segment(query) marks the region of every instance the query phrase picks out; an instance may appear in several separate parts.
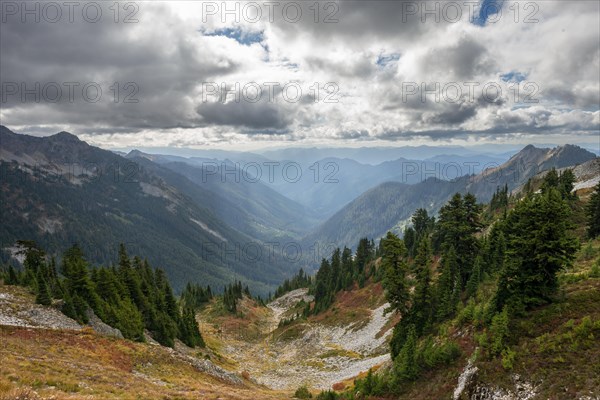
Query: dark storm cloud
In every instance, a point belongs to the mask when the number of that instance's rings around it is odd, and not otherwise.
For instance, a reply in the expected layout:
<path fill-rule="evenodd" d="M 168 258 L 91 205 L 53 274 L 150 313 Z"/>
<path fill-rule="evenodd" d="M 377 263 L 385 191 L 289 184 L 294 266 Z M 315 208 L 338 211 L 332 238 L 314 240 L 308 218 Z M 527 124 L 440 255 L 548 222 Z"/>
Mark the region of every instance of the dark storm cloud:
<path fill-rule="evenodd" d="M 11 115 L 10 123 L 16 125 L 51 124 L 80 125 L 80 132 L 92 132 L 96 124 L 108 131 L 121 131 L 125 126 L 128 131 L 150 128 L 192 127 L 201 120 L 193 112 L 193 103 L 197 95 L 197 87 L 204 79 L 216 75 L 224 75 L 237 71 L 240 66 L 233 57 L 206 49 L 203 55 L 197 44 L 170 30 L 169 21 L 177 19 L 164 4 L 142 3 L 136 17 L 141 21 L 137 24 L 114 23 L 107 3 L 103 3 L 103 18 L 95 23 L 88 23 L 80 17 L 73 22 L 50 23 L 42 21 L 37 23 L 31 18 L 25 24 L 18 18 L 8 18 L 0 26 L 1 33 L 0 43 L 2 55 L 0 62 L 3 90 L 16 83 L 19 91 L 2 99 L 2 108 Z M 32 94 L 22 96 L 22 89 L 38 91 L 39 99 Z M 92 83 L 91 95 L 86 97 L 82 87 Z M 98 86 L 102 92 L 97 102 L 96 90 Z M 44 94 L 45 87 L 50 89 Z M 58 85 L 60 92 L 54 89 Z"/>
<path fill-rule="evenodd" d="M 474 101 L 463 101 L 459 103 L 441 102 L 435 104 L 437 109 L 421 114 L 421 122 L 425 125 L 443 125 L 454 126 L 463 123 L 477 115 L 477 110 L 489 107 L 501 107 L 505 102 L 502 98 L 494 99 L 489 99 L 484 96 L 480 96 Z"/>
<path fill-rule="evenodd" d="M 357 46 L 376 40 L 395 38 L 408 41 L 431 28 L 434 24 L 444 24 L 448 22 L 442 18 L 437 22 L 431 16 L 428 23 L 422 23 L 422 12 L 427 2 L 426 0 L 406 1 L 370 0 L 346 0 L 320 3 L 319 18 L 315 18 L 315 2 L 298 2 L 287 0 L 280 3 L 295 3 L 301 5 L 303 17 L 294 23 L 290 23 L 288 18 L 274 18 L 275 27 L 282 33 L 291 37 L 301 34 L 308 33 L 318 41 L 323 40 L 331 41 L 354 39 L 345 43 L 349 47 Z M 322 23 L 314 23 L 316 19 Z"/>
<path fill-rule="evenodd" d="M 442 67 L 457 80 L 468 80 L 481 75 L 489 73 L 496 69 L 495 64 L 493 60 L 485 47 L 474 38 L 462 38 L 456 44 L 443 48 L 432 48 L 423 59 L 420 66 L 422 70 L 426 71 L 430 70 L 437 71 Z"/>
<path fill-rule="evenodd" d="M 408 137 L 426 137 L 437 141 L 476 135 L 483 137 L 564 132 L 591 132 L 598 129 L 599 85 L 598 74 L 600 55 L 597 24 L 577 23 L 598 15 L 598 2 L 576 2 L 568 9 L 549 1 L 540 5 L 540 24 L 487 23 L 483 26 L 455 23 L 431 14 L 423 21 L 423 10 L 446 6 L 449 2 L 345 0 L 319 3 L 319 22 L 315 23 L 315 2 L 294 2 L 302 7 L 302 18 L 295 23 L 282 19 L 280 4 L 273 23 L 203 24 L 193 8 L 198 2 L 140 2 L 136 25 L 113 22 L 112 2 L 102 3 L 104 16 L 98 23 L 89 23 L 76 16 L 75 22 L 45 23 L 21 22 L 19 16 L 0 23 L 0 80 L 4 83 L 19 83 L 30 89 L 37 84 L 79 82 L 72 102 L 65 90 L 58 103 L 31 100 L 31 96 L 10 95 L 2 103 L 0 112 L 4 125 L 26 127 L 43 134 L 70 128 L 73 132 L 108 137 L 112 143 L 137 137 L 168 136 L 174 131 L 192 141 L 263 140 L 265 135 L 293 140 L 399 140 Z M 505 95 L 495 101 L 482 98 L 480 86 L 472 100 L 463 93 L 454 101 L 421 96 L 421 85 L 473 82 L 509 84 L 502 79 L 512 70 L 538 85 L 539 106 L 525 108 Z M 202 97 L 204 81 L 228 84 L 271 81 L 300 83 L 304 90 L 298 102 L 205 102 Z M 90 82 L 98 83 L 103 92 L 100 102 L 85 101 L 81 86 Z M 338 104 L 324 104 L 326 82 L 335 82 Z M 406 97 L 405 83 L 416 83 L 418 91 Z M 115 103 L 114 83 L 119 82 L 119 95 Z M 321 90 L 317 96 L 311 92 L 316 82 Z M 128 95 L 138 102 L 125 102 Z M 464 21 L 468 8 L 462 7 Z M 506 12 L 504 22 L 513 17 Z M 279 88 L 274 96 L 281 97 Z"/>
<path fill-rule="evenodd" d="M 202 122 L 205 124 L 223 125 L 241 127 L 246 127 L 252 129 L 265 129 L 280 130 L 286 128 L 290 122 L 287 116 L 276 105 L 263 102 L 253 103 L 245 101 L 223 103 L 217 102 L 201 104 L 197 109 L 198 114 L 202 117 Z"/>

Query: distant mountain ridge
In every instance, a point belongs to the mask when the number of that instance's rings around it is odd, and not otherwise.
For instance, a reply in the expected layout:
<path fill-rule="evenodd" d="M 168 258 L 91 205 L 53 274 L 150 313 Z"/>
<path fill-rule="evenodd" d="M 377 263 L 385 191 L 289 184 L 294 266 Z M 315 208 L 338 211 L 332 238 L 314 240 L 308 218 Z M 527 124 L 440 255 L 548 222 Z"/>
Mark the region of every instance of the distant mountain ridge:
<path fill-rule="evenodd" d="M 317 220 L 311 210 L 282 195 L 254 177 L 245 177 L 246 171 L 241 171 L 235 163 L 228 163 L 224 166 L 222 162 L 212 161 L 207 163 L 193 159 L 187 159 L 179 157 L 146 154 L 138 151 L 133 151 L 126 155 L 128 159 L 135 160 L 142 163 L 144 159 L 153 161 L 168 169 L 185 177 L 205 191 L 211 191 L 214 195 L 199 200 L 217 216 L 229 225 L 242 232 L 263 241 L 278 240 L 297 240 L 317 224 Z M 223 167 L 228 170 L 222 172 Z"/>
<path fill-rule="evenodd" d="M 219 168 L 236 169 L 237 161 L 203 158 L 156 155 L 134 150 L 125 156 L 92 146 L 65 132 L 42 138 L 12 133 L 7 127 L 0 126 L 0 165 L 2 202 L 0 240 L 4 260 L 8 257 L 7 249 L 18 239 L 33 239 L 56 254 L 77 240 L 94 262 L 107 263 L 116 260 L 116 249 L 119 242 L 128 243 L 132 253 L 147 254 L 152 264 L 165 268 L 176 288 L 191 279 L 219 286 L 233 279 L 246 280 L 255 291 L 265 293 L 302 265 L 284 258 L 270 259 L 273 243 L 280 249 L 285 243 L 298 242 L 307 253 L 315 245 L 354 246 L 363 237 L 379 238 L 389 230 L 401 232 L 415 209 L 422 207 L 435 214 L 453 193 L 474 193 L 482 203 L 489 200 L 498 186 L 508 185 L 511 190 L 520 186 L 533 176 L 552 167 L 563 168 L 595 159 L 595 155 L 577 146 L 568 145 L 551 148 L 539 148 L 529 145 L 500 165 L 497 158 L 474 154 L 460 155 L 456 163 L 451 155 L 440 155 L 423 161 L 399 159 L 372 166 L 349 159 L 326 158 L 319 161 L 319 181 L 315 182 L 312 170 L 304 165 L 305 180 L 293 183 L 281 179 L 273 183 L 222 180 Z M 453 165 L 487 161 L 492 167 L 481 173 L 465 176 L 467 169 L 454 170 Z M 338 163 L 337 182 L 325 182 L 323 166 L 329 162 Z M 241 248 L 248 244 L 257 246 L 262 256 L 257 262 L 248 251 Z M 216 167 L 216 174 L 205 174 L 207 162 Z M 323 213 L 331 215 L 326 221 L 316 225 Z M 242 160 L 251 155 L 237 154 Z"/>
<path fill-rule="evenodd" d="M 213 182 L 201 182 L 205 187 L 214 184 L 214 178 L 222 177 L 223 166 L 229 171 L 233 169 L 242 171 L 259 169 L 260 182 L 254 182 L 253 192 L 266 194 L 273 190 L 288 199 L 305 209 L 296 220 L 299 224 L 293 233 L 300 233 L 307 228 L 314 228 L 317 222 L 322 222 L 366 191 L 384 182 L 391 181 L 413 184 L 418 183 L 432 176 L 449 181 L 468 173 L 479 174 L 483 169 L 500 165 L 510 157 L 505 154 L 491 155 L 474 153 L 458 147 L 445 148 L 421 146 L 414 148 L 334 149 L 293 149 L 264 152 L 275 157 L 271 159 L 251 153 L 243 154 L 235 152 L 228 154 L 221 152 L 222 159 L 201 157 L 185 157 L 172 155 L 150 154 L 133 149 L 126 157 L 143 157 L 171 168 L 175 167 L 192 174 L 197 180 L 203 169 L 211 168 L 216 175 L 205 175 Z M 417 156 L 431 155 L 433 151 L 443 152 L 432 157 L 423 159 L 413 159 L 401 157 L 402 154 L 413 154 Z M 356 154 L 360 160 L 367 159 L 371 156 L 378 156 L 381 162 L 373 164 L 362 162 L 351 157 Z M 230 174 L 226 182 L 221 182 L 229 189 L 232 178 Z M 184 164 L 201 169 L 197 171 L 190 171 Z M 245 232 L 252 234 L 262 234 L 251 230 Z M 283 175 L 286 170 L 293 179 Z M 273 213 L 278 214 L 277 208 L 273 208 Z M 451 153 L 455 149 L 460 155 Z M 243 178 L 239 189 L 244 186 Z M 281 156 L 291 156 L 287 160 Z M 298 180 L 294 175 L 299 172 Z M 215 166 L 220 170 L 214 172 Z M 269 164 L 274 168 L 271 172 Z M 231 222 L 237 223 L 237 218 Z"/>
<path fill-rule="evenodd" d="M 454 193 L 474 193 L 480 202 L 488 202 L 497 188 L 506 185 L 512 190 L 522 185 L 530 178 L 545 170 L 553 168 L 563 168 L 585 163 L 595 159 L 596 155 L 575 145 L 568 145 L 551 148 L 538 148 L 528 145 L 500 166 L 489 169 L 477 175 L 465 176 L 450 180 L 430 178 L 423 182 L 411 185 L 406 185 L 394 182 L 383 183 L 369 190 L 348 204 L 303 239 L 303 243 L 307 246 L 319 243 L 323 246 L 354 246 L 362 237 L 377 238 L 382 237 L 389 229 L 400 234 L 417 208 L 426 208 L 430 214 L 435 214 Z"/>

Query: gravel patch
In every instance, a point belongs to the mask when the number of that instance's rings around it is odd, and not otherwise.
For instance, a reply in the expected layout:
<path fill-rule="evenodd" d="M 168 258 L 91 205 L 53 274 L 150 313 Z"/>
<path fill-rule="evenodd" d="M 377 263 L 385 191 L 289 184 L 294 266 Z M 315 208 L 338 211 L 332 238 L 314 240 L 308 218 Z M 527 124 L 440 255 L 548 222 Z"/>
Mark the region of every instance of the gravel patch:
<path fill-rule="evenodd" d="M 5 325 L 29 328 L 63 329 L 70 330 L 81 330 L 82 326 L 55 308 L 42 306 L 34 303 L 33 296 L 27 292 L 24 288 L 2 285 L 0 288 L 0 325 Z"/>
<path fill-rule="evenodd" d="M 331 327 L 313 323 L 305 324 L 303 334 L 299 338 L 291 340 L 279 340 L 267 334 L 264 339 L 253 344 L 228 338 L 221 351 L 225 355 L 239 363 L 239 367 L 247 371 L 255 382 L 276 390 L 293 390 L 302 385 L 306 385 L 320 390 L 329 389 L 336 383 L 353 377 L 377 365 L 389 362 L 390 358 L 387 340 L 391 330 L 379 338 L 375 338 L 390 318 L 382 313 L 389 304 L 385 304 L 372 311 L 370 320 L 359 329 L 352 325 L 340 327 Z M 270 327 L 268 333 L 274 330 L 283 316 L 301 300 L 311 301 L 313 296 L 307 296 L 307 289 L 299 289 L 288 293 L 270 303 L 268 307 L 272 312 L 265 324 Z"/>

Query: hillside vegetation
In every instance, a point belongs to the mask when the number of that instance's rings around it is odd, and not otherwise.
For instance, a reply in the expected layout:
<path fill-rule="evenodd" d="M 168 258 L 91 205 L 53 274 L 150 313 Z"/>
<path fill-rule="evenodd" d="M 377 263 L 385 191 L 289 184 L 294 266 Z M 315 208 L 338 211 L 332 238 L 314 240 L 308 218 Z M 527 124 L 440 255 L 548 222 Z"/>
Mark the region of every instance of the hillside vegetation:
<path fill-rule="evenodd" d="M 577 185 L 580 172 L 552 169 L 527 181 L 520 189 L 511 193 L 508 186 L 497 187 L 488 204 L 481 204 L 473 194 L 454 193 L 434 218 L 423 207 L 414 212 L 402 238 L 391 231 L 378 243 L 364 236 L 357 242 L 355 252 L 347 247 L 335 249 L 312 277 L 301 269 L 264 300 L 239 280 L 226 284 L 221 291 L 189 281 L 177 299 L 165 272 L 151 267 L 147 260 L 129 256 L 121 244 L 117 266 L 91 267 L 78 245 L 71 246 L 62 256 L 59 264 L 33 241 L 19 241 L 17 255 L 23 258 L 23 269 L 8 265 L 0 272 L 0 331 L 1 345 L 0 398 L 203 398 L 262 399 L 303 398 L 356 400 L 361 399 L 571 399 L 588 400 L 600 397 L 600 341 L 600 186 Z"/>
<path fill-rule="evenodd" d="M 262 209 L 274 209 L 270 219 L 263 213 L 254 218 L 239 207 L 240 198 L 250 195 L 244 191 L 248 186 L 257 191 L 253 185 L 233 184 L 211 185 L 210 189 L 201 183 L 197 184 L 176 172 L 144 158 L 129 159 L 86 143 L 66 132 L 46 137 L 36 137 L 14 133 L 0 124 L 0 201 L 3 205 L 0 209 L 0 260 L 17 265 L 14 252 L 16 240 L 33 240 L 50 255 L 58 257 L 74 243 L 78 244 L 92 265 L 106 265 L 117 261 L 119 244 L 125 243 L 130 251 L 144 255 L 152 265 L 160 265 L 165 271 L 174 289 L 180 292 L 189 281 L 202 282 L 219 288 L 235 280 L 245 280 L 253 291 L 265 295 L 283 280 L 295 268 L 278 252 L 275 261 L 269 258 L 269 248 L 262 242 L 290 236 L 284 231 L 293 215 L 303 220 L 303 208 L 290 201 L 286 204 L 282 195 L 265 204 L 272 190 L 263 194 Z M 239 224 L 253 229 L 240 231 L 220 218 L 224 209 Z M 243 232 L 255 232 L 259 228 L 263 234 L 249 236 Z M 282 213 L 287 206 L 293 211 Z"/>
<path fill-rule="evenodd" d="M 598 313 L 600 266 L 600 241 L 594 238 L 598 233 L 600 184 L 590 196 L 588 190 L 581 191 L 584 201 L 573 191 L 575 176 L 568 170 L 559 173 L 552 169 L 535 188 L 532 183 L 519 197 L 509 197 L 508 191 L 499 189 L 484 210 L 471 195 L 455 195 L 441 210 L 438 220 L 430 225 L 426 212 L 420 211 L 413 216 L 414 231 L 409 242 L 389 233 L 380 246 L 385 292 L 392 310 L 402 316 L 395 328 L 390 344 L 392 363 L 375 373 L 369 372 L 342 393 L 324 392 L 318 396 L 323 399 L 386 398 L 428 399 L 432 398 L 513 399 L 529 398 L 586 399 L 600 395 L 597 355 L 600 320 Z M 575 360 L 584 358 L 591 360 L 584 366 Z M 442 257 L 439 263 L 432 258 L 432 253 Z"/>
<path fill-rule="evenodd" d="M 498 187 L 507 187 L 510 192 L 525 184 L 529 179 L 552 168 L 563 168 L 595 161 L 596 155 L 577 146 L 567 145 L 554 148 L 538 148 L 528 145 L 503 164 L 489 168 L 475 175 L 452 175 L 455 167 L 461 168 L 456 162 L 432 164 L 406 162 L 415 170 L 408 170 L 401 162 L 395 170 L 397 174 L 404 174 L 396 179 L 390 179 L 362 193 L 339 210 L 304 239 L 305 246 L 317 243 L 333 244 L 340 247 L 356 245 L 361 238 L 368 237 L 377 240 L 385 236 L 389 230 L 398 235 L 411 223 L 411 216 L 416 209 L 422 208 L 434 216 L 455 193 L 465 194 L 470 193 L 483 203 L 489 203 Z M 420 178 L 415 182 L 408 182 L 409 179 Z"/>

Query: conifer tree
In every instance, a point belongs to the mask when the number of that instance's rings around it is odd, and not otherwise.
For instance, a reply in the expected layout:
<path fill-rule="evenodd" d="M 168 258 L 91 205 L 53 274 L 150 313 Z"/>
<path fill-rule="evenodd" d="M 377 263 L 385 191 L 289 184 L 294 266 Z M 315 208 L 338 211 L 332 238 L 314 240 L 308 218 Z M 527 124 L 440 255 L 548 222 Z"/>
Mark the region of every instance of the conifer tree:
<path fill-rule="evenodd" d="M 73 319 L 78 320 L 79 320 L 79 317 L 76 312 L 72 297 L 71 296 L 68 292 L 65 292 L 64 296 L 63 297 L 63 304 L 61 310 L 65 315 Z"/>
<path fill-rule="evenodd" d="M 165 303 L 165 312 L 172 318 L 176 320 L 179 318 L 179 308 L 177 302 L 170 286 L 167 282 L 163 288 Z"/>
<path fill-rule="evenodd" d="M 195 318 L 195 312 L 193 308 L 189 307 L 184 307 L 181 320 L 179 329 L 180 333 L 180 339 L 187 345 L 191 347 L 205 347 L 205 343 L 199 330 L 197 322 Z"/>
<path fill-rule="evenodd" d="M 144 322 L 141 314 L 132 301 L 127 298 L 114 305 L 110 306 L 112 309 L 114 321 L 114 327 L 120 330 L 124 337 L 136 341 L 144 341 Z"/>
<path fill-rule="evenodd" d="M 442 260 L 442 271 L 438 280 L 437 289 L 437 315 L 440 320 L 453 314 L 456 308 L 456 304 L 457 294 L 460 293 L 460 279 L 458 271 L 458 261 L 454 247 L 451 246 L 445 253 Z"/>
<path fill-rule="evenodd" d="M 51 305 L 52 300 L 49 289 L 43 274 L 41 271 L 38 271 L 37 278 L 37 288 L 36 303 L 47 306 Z"/>
<path fill-rule="evenodd" d="M 490 202 L 490 210 L 495 211 L 507 207 L 509 199 L 508 192 L 508 187 L 506 183 L 505 185 L 501 190 L 498 186 Z"/>
<path fill-rule="evenodd" d="M 315 280 L 315 285 L 314 296 L 315 300 L 314 313 L 316 314 L 326 309 L 329 305 L 332 299 L 332 295 L 329 289 L 331 286 L 331 265 L 327 259 L 323 259 L 320 267 L 316 275 Z"/>
<path fill-rule="evenodd" d="M 549 187 L 540 195 L 529 196 L 519 202 L 507 218 L 506 224 L 507 240 L 506 261 L 500 279 L 495 301 L 498 312 L 507 304 L 514 308 L 528 307 L 549 302 L 558 287 L 557 273 L 571 264 L 579 244 L 570 232 L 573 227 L 570 217 L 570 208 L 563 199 L 559 189 Z"/>
<path fill-rule="evenodd" d="M 571 169 L 567 169 L 561 173 L 559 177 L 558 188 L 562 195 L 563 199 L 572 200 L 576 199 L 577 197 L 575 193 L 573 193 L 574 185 L 576 181 L 575 175 Z"/>
<path fill-rule="evenodd" d="M 414 255 L 414 251 L 416 242 L 417 242 L 416 235 L 414 228 L 409 226 L 410 227 L 406 227 L 403 233 L 403 240 L 408 252 L 410 256 Z"/>
<path fill-rule="evenodd" d="M 431 285 L 431 273 L 430 268 L 431 258 L 429 240 L 425 239 L 420 242 L 417 255 L 415 259 L 415 267 L 417 282 L 415 287 L 413 299 L 410 312 L 410 320 L 414 323 L 416 331 L 419 336 L 428 329 L 432 321 L 434 305 L 433 302 L 433 295 Z"/>
<path fill-rule="evenodd" d="M 542 193 L 544 193 L 548 192 L 551 188 L 558 189 L 560 180 L 559 179 L 559 175 L 556 169 L 556 168 L 553 167 L 550 171 L 547 172 L 542 183 L 541 189 Z"/>
<path fill-rule="evenodd" d="M 9 285 L 15 285 L 19 284 L 19 280 L 16 272 L 13 266 L 9 264 L 8 273 L 6 284 Z"/>
<path fill-rule="evenodd" d="M 397 376 L 404 380 L 410 381 L 415 379 L 419 372 L 415 357 L 417 348 L 417 334 L 414 325 L 410 325 L 408 329 L 407 339 L 394 363 L 394 368 Z"/>
<path fill-rule="evenodd" d="M 357 247 L 355 261 L 358 275 L 362 274 L 364 273 L 364 269 L 368 261 L 372 258 L 373 254 L 373 248 L 372 242 L 367 239 L 369 238 L 361 238 Z"/>
<path fill-rule="evenodd" d="M 341 252 L 339 248 L 336 248 L 333 253 L 331 259 L 331 276 L 330 285 L 328 289 L 330 293 L 337 293 L 337 291 L 341 290 L 342 286 L 341 256 Z"/>
<path fill-rule="evenodd" d="M 67 289 L 73 294 L 73 303 L 78 314 L 83 317 L 88 304 L 93 310 L 97 310 L 98 306 L 98 298 L 93 284 L 90 280 L 87 261 L 84 258 L 83 253 L 77 245 L 74 245 L 64 253 L 63 260 L 64 269 L 67 273 L 66 278 Z M 82 305 L 82 303 L 87 305 Z"/>
<path fill-rule="evenodd" d="M 343 275 L 342 282 L 342 289 L 347 289 L 352 285 L 353 267 L 352 252 L 348 247 L 344 247 L 341 258 L 342 270 Z"/>
<path fill-rule="evenodd" d="M 588 204 L 586 208 L 587 222 L 587 236 L 590 238 L 594 238 L 600 235 L 600 182 L 595 187 L 594 191 L 591 195 Z"/>
<path fill-rule="evenodd" d="M 17 253 L 25 256 L 23 263 L 24 269 L 23 284 L 29 286 L 35 286 L 38 272 L 40 269 L 44 275 L 45 273 L 45 252 L 39 248 L 37 244 L 33 241 L 27 240 L 18 240 L 17 245 L 22 249 Z"/>
<path fill-rule="evenodd" d="M 418 208 L 412 216 L 411 219 L 416 235 L 417 241 L 419 241 L 433 228 L 435 221 L 434 217 L 429 217 L 428 212 L 423 208 Z"/>
<path fill-rule="evenodd" d="M 78 294 L 74 292 L 72 299 L 72 303 L 76 317 L 77 321 L 84 323 L 88 323 L 89 319 L 87 313 L 88 305 L 84 299 Z"/>
<path fill-rule="evenodd" d="M 111 270 L 104 268 L 100 268 L 97 274 L 96 285 L 96 289 L 97 293 L 101 299 L 111 304 L 116 304 L 120 297 L 115 284 L 115 278 Z"/>
<path fill-rule="evenodd" d="M 506 242 L 503 230 L 503 224 L 499 223 L 495 223 L 491 229 L 487 242 L 486 252 L 483 253 L 487 265 L 482 265 L 484 272 L 495 273 L 501 270 L 503 267 L 506 249 Z"/>
<path fill-rule="evenodd" d="M 479 285 L 483 280 L 484 268 L 483 263 L 483 258 L 479 254 L 475 260 L 475 264 L 473 270 L 466 287 L 467 296 L 471 297 L 475 295 L 477 291 Z"/>
<path fill-rule="evenodd" d="M 457 264 L 459 271 L 461 289 L 466 285 L 472 270 L 475 258 L 479 251 L 479 243 L 475 235 L 481 228 L 480 216 L 481 208 L 476 199 L 472 194 L 467 194 L 463 197 L 457 192 L 447 204 L 442 207 L 440 211 L 439 221 L 436 234 L 437 238 L 441 245 L 443 253 L 447 251 L 450 246 L 454 247 L 455 253 L 458 260 Z"/>
<path fill-rule="evenodd" d="M 407 251 L 402 241 L 395 234 L 388 232 L 383 244 L 384 252 L 382 259 L 382 266 L 385 270 L 385 274 L 383 283 L 386 290 L 386 297 L 390 305 L 390 309 L 398 312 L 403 315 L 407 313 L 410 296 L 409 287 L 406 280 L 407 266 L 405 260 Z"/>

